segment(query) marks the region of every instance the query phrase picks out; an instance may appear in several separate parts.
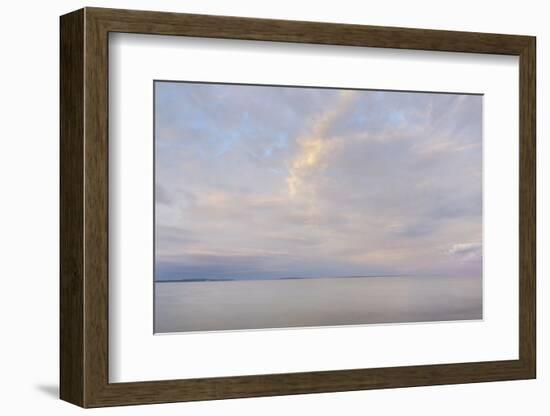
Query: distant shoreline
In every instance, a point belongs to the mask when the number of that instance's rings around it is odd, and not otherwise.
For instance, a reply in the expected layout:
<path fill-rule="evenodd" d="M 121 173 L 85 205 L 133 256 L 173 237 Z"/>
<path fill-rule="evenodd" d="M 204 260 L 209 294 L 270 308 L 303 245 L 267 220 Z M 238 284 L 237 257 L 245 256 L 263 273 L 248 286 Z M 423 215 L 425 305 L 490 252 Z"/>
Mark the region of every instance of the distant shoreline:
<path fill-rule="evenodd" d="M 251 278 L 252 279 L 226 278 L 207 278 L 185 279 L 163 280 L 155 280 L 154 283 L 167 283 L 190 282 L 190 283 L 197 282 L 220 282 L 243 281 L 270 281 L 293 280 L 303 280 L 326 279 L 348 279 L 371 278 L 380 278 L 403 277 L 415 277 L 415 275 L 408 275 L 405 274 L 401 275 L 365 275 L 361 276 L 357 275 L 353 276 L 335 276 L 329 277 L 325 276 L 321 277 L 289 277 L 257 279 Z M 436 277 L 434 276 L 428 276 L 420 275 L 417 277 Z M 451 276 L 441 276 L 444 277 L 453 277 Z"/>

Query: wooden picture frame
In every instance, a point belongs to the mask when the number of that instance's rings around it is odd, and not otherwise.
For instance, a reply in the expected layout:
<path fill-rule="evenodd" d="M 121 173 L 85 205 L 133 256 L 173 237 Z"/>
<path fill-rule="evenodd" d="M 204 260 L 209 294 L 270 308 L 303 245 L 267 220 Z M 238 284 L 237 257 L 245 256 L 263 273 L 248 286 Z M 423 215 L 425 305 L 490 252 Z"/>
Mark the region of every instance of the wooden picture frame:
<path fill-rule="evenodd" d="M 60 61 L 61 73 L 60 109 L 61 158 L 60 333 L 60 398 L 83 407 L 93 407 L 343 391 L 536 378 L 536 314 L 535 266 L 536 262 L 535 93 L 535 37 L 525 36 L 337 24 L 93 8 L 86 8 L 62 16 L 60 21 L 61 39 Z M 114 32 L 339 45 L 507 55 L 519 56 L 520 182 L 519 323 L 519 360 L 514 360 L 312 372 L 120 383 L 110 383 L 108 377 L 108 102 L 108 35 Z"/>

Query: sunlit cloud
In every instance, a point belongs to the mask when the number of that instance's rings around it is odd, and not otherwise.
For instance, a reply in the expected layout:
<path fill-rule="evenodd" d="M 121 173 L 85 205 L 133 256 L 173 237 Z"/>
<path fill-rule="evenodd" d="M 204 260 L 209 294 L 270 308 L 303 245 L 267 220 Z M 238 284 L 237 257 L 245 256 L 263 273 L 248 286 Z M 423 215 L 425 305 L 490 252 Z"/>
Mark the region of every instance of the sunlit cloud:
<path fill-rule="evenodd" d="M 291 163 L 287 180 L 289 195 L 296 196 L 299 191 L 303 190 L 308 177 L 323 166 L 323 160 L 331 151 L 336 144 L 335 140 L 328 137 L 328 133 L 334 122 L 348 111 L 353 101 L 357 94 L 355 91 L 345 90 L 340 92 L 333 106 L 328 109 L 319 116 L 314 118 L 307 134 L 296 139 L 299 149 L 296 156 Z"/>
<path fill-rule="evenodd" d="M 290 276 L 328 276 L 385 274 L 480 275 L 482 250 L 482 161 L 481 96 L 441 94 L 180 83 L 156 83 L 156 200 L 157 278 L 164 279 L 211 276 L 237 278 L 268 278 Z"/>

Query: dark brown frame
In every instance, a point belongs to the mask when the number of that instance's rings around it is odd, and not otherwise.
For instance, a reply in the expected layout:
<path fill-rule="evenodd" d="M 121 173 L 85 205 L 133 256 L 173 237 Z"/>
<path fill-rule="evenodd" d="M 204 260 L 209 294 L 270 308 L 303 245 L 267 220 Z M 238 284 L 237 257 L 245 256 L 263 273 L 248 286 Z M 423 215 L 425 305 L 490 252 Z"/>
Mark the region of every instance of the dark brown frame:
<path fill-rule="evenodd" d="M 525 36 L 429 30 L 216 16 L 90 8 L 86 8 L 62 16 L 60 20 L 61 38 L 60 62 L 61 74 L 60 109 L 61 148 L 60 337 L 60 395 L 62 399 L 83 407 L 91 407 L 341 391 L 507 380 L 529 379 L 536 377 L 536 291 L 535 287 L 536 241 L 535 115 L 536 97 L 535 82 L 536 38 Z M 519 56 L 520 74 L 520 141 L 520 175 L 519 359 L 515 360 L 313 372 L 121 383 L 109 383 L 108 376 L 108 80 L 108 32 L 117 32 L 341 45 L 509 55 Z"/>

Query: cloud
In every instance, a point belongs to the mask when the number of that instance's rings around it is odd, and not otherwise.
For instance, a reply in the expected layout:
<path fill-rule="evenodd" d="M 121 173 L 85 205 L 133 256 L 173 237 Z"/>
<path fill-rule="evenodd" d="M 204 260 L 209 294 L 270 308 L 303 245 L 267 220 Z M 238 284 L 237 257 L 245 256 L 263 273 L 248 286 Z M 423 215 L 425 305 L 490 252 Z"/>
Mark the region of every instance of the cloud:
<path fill-rule="evenodd" d="M 326 135 L 336 120 L 347 112 L 352 104 L 357 94 L 355 91 L 344 90 L 340 92 L 335 105 L 324 112 L 318 117 L 314 118 L 312 123 L 306 136 L 299 137 L 297 141 L 299 148 L 296 156 L 290 165 L 289 171 L 289 175 L 286 180 L 288 184 L 289 194 L 294 197 L 307 186 L 307 178 L 317 169 L 322 168 L 323 161 L 333 149 L 336 143 Z"/>
<path fill-rule="evenodd" d="M 449 254 L 454 257 L 458 258 L 459 260 L 466 261 L 479 260 L 482 256 L 482 243 L 459 243 L 453 245 L 449 250 Z"/>
<path fill-rule="evenodd" d="M 215 270 L 222 275 L 264 278 L 287 275 L 428 274 L 454 275 L 480 273 L 481 244 L 476 255 L 459 245 L 481 241 L 482 210 L 481 97 L 468 95 L 247 86 L 181 83 L 163 83 L 157 94 L 156 172 L 157 190 L 156 213 L 158 248 L 159 274 L 186 276 Z"/>
<path fill-rule="evenodd" d="M 155 199 L 156 203 L 165 204 L 169 204 L 174 201 L 171 195 L 168 191 L 167 191 L 165 187 L 158 183 L 155 186 Z"/>

